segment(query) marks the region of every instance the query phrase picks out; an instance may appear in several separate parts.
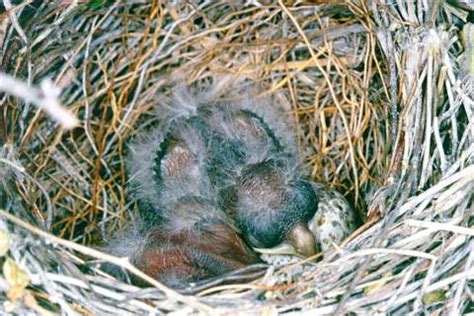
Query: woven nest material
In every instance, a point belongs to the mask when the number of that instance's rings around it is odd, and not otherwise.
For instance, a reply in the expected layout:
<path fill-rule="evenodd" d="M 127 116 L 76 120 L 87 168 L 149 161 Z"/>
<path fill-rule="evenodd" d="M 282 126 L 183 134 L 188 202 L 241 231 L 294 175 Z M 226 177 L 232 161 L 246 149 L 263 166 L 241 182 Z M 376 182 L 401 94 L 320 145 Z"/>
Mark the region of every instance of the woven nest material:
<path fill-rule="evenodd" d="M 2 66 L 0 90 L 5 93 L 1 104 L 0 209 L 1 313 L 76 314 L 215 313 L 277 313 L 306 311 L 312 315 L 354 312 L 362 314 L 382 313 L 455 314 L 473 312 L 474 284 L 474 159 L 473 46 L 472 5 L 465 1 L 329 1 L 248 1 L 244 4 L 236 1 L 33 1 L 17 4 L 4 0 L 0 34 Z M 251 281 L 232 283 L 215 281 L 180 294 L 146 277 L 124 258 L 115 258 L 96 250 L 115 232 L 136 216 L 136 204 L 127 197 L 127 142 L 153 121 L 158 95 L 170 95 L 175 81 L 195 87 L 228 86 L 238 81 L 250 82 L 269 95 L 280 93 L 288 100 L 298 128 L 298 139 L 312 177 L 339 190 L 349 198 L 364 223 L 345 243 L 325 254 L 321 260 L 280 267 L 254 267 L 245 272 L 260 276 Z M 150 282 L 151 288 L 140 288 L 110 276 L 101 270 L 103 262 L 111 262 Z"/>

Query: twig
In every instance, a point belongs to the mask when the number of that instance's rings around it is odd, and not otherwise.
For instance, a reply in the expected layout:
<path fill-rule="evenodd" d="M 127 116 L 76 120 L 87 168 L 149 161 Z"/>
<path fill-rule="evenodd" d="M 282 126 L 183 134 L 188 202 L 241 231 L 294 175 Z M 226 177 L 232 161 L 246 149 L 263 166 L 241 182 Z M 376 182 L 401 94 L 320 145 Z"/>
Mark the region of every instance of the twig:
<path fill-rule="evenodd" d="M 60 123 L 64 128 L 69 129 L 77 126 L 78 122 L 75 116 L 70 111 L 63 107 L 58 99 L 60 93 L 60 89 L 54 86 L 50 80 L 45 79 L 40 83 L 40 87 L 38 88 L 33 87 L 6 74 L 0 72 L 0 90 L 23 100 L 23 101 L 32 103 L 42 110 L 43 110 L 53 119 Z"/>
<path fill-rule="evenodd" d="M 439 223 L 426 221 L 422 221 L 411 219 L 407 219 L 409 220 L 405 220 L 405 224 L 409 225 L 410 226 L 418 227 L 427 228 L 434 231 L 437 230 L 442 230 L 452 232 L 457 234 L 461 234 L 470 236 L 474 236 L 474 229 L 445 223 Z"/>
<path fill-rule="evenodd" d="M 369 249 L 364 249 L 344 256 L 331 264 L 338 265 L 343 261 L 354 258 L 372 255 L 385 254 L 391 254 L 422 258 L 426 259 L 435 260 L 438 258 L 436 256 L 420 251 L 413 250 L 407 249 L 398 249 L 376 248 L 367 248 Z"/>
<path fill-rule="evenodd" d="M 8 15 L 11 21 L 13 26 L 25 44 L 29 43 L 28 42 L 27 38 L 23 30 L 18 21 L 18 19 L 14 11 L 25 6 L 29 5 L 32 1 L 33 0 L 29 0 L 19 5 L 14 8 L 13 7 L 10 1 L 11 0 L 3 0 L 4 8 L 8 11 Z"/>

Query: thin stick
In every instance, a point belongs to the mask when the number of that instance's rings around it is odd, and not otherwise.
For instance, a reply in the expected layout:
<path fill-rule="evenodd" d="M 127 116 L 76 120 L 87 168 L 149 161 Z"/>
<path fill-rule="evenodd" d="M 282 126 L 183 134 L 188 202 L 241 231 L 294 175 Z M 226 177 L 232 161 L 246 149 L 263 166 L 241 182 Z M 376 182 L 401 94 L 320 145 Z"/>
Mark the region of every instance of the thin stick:
<path fill-rule="evenodd" d="M 36 88 L 27 84 L 8 75 L 0 72 L 0 90 L 6 93 L 21 99 L 26 102 L 30 102 L 46 112 L 50 117 L 61 124 L 66 129 L 72 128 L 78 125 L 78 121 L 74 115 L 69 110 L 62 106 L 58 98 L 60 93 L 60 89 L 53 85 L 51 81 L 46 79 L 42 81 L 39 88 Z"/>
<path fill-rule="evenodd" d="M 347 255 L 334 262 L 333 264 L 338 265 L 340 264 L 340 261 L 344 261 L 348 259 L 365 256 L 371 255 L 384 254 L 394 254 L 399 255 L 416 257 L 433 260 L 435 260 L 438 258 L 436 256 L 420 251 L 405 249 L 397 249 L 375 248 L 367 248 L 369 249 L 364 249 Z"/>
<path fill-rule="evenodd" d="M 462 234 L 470 236 L 474 236 L 474 229 L 460 226 L 446 223 L 439 223 L 426 221 L 422 221 L 411 219 L 405 220 L 405 224 L 416 227 L 428 228 L 434 230 L 442 230 L 452 232 L 458 234 Z"/>

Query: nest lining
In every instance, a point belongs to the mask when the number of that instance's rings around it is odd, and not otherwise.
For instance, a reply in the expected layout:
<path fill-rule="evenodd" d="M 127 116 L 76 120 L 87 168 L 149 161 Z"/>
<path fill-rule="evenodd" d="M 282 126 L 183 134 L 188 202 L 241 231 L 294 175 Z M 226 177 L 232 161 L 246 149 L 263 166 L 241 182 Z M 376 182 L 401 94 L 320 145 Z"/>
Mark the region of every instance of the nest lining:
<path fill-rule="evenodd" d="M 460 313 L 472 311 L 474 264 L 473 200 L 474 178 L 472 62 L 472 24 L 467 23 L 469 4 L 415 2 L 383 4 L 353 1 L 345 4 L 273 3 L 250 1 L 244 6 L 233 2 L 169 3 L 95 2 L 35 2 L 31 5 L 13 5 L 2 17 L 2 72 L 34 86 L 24 96 L 0 86 L 8 94 L 1 106 L 2 154 L 0 158 L 2 237 L 6 244 L 0 281 L 4 311 L 78 314 L 102 314 L 186 312 L 278 312 L 307 311 L 318 315 L 337 312 L 380 313 Z M 108 256 L 93 248 L 136 216 L 136 206 L 128 198 L 125 162 L 128 140 L 153 123 L 158 95 L 171 95 L 171 82 L 182 81 L 196 87 L 231 85 L 236 79 L 256 83 L 268 94 L 283 93 L 292 105 L 288 112 L 295 117 L 299 141 L 312 177 L 345 193 L 358 211 L 364 224 L 351 238 L 316 263 L 309 262 L 278 268 L 272 267 L 248 269 L 244 274 L 259 276 L 258 280 L 225 285 L 218 280 L 187 293 L 178 293 L 148 278 L 154 288 L 139 288 L 106 275 L 99 264 L 109 261 L 140 277 L 147 278 L 125 260 Z M 40 111 L 33 105 L 43 105 L 31 96 L 56 98 L 78 118 L 80 126 L 70 131 L 60 117 L 48 117 L 48 110 Z M 63 89 L 58 96 L 45 78 Z"/>

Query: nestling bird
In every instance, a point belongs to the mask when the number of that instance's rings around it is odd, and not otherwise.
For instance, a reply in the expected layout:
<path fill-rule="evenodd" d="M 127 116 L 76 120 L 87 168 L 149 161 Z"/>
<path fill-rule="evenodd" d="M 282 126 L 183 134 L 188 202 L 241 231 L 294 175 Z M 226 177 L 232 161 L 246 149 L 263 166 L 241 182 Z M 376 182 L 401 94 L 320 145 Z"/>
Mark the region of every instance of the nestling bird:
<path fill-rule="evenodd" d="M 128 256 L 137 267 L 153 277 L 175 287 L 191 282 L 219 275 L 261 260 L 252 249 L 271 254 L 291 253 L 307 257 L 316 253 L 319 247 L 326 249 L 329 243 L 340 243 L 353 229 L 353 214 L 342 196 L 324 188 L 306 177 L 298 168 L 301 162 L 295 147 L 294 135 L 279 108 L 268 101 L 245 98 L 230 103 L 214 98 L 201 98 L 182 92 L 160 110 L 158 127 L 133 146 L 129 166 L 135 198 L 139 201 L 142 220 L 140 225 L 112 241 L 107 251 L 120 256 Z"/>
<path fill-rule="evenodd" d="M 141 270 L 156 279 L 173 287 L 180 288 L 189 283 L 220 275 L 259 261 L 258 256 L 248 247 L 228 221 L 223 213 L 211 202 L 198 197 L 184 197 L 172 204 L 174 217 L 164 219 L 160 224 L 150 225 L 145 223 L 139 228 L 143 231 L 133 238 L 139 237 L 141 244 L 125 250 L 132 251 L 128 255 L 133 263 Z M 122 245 L 115 243 L 115 247 L 121 247 Z"/>

